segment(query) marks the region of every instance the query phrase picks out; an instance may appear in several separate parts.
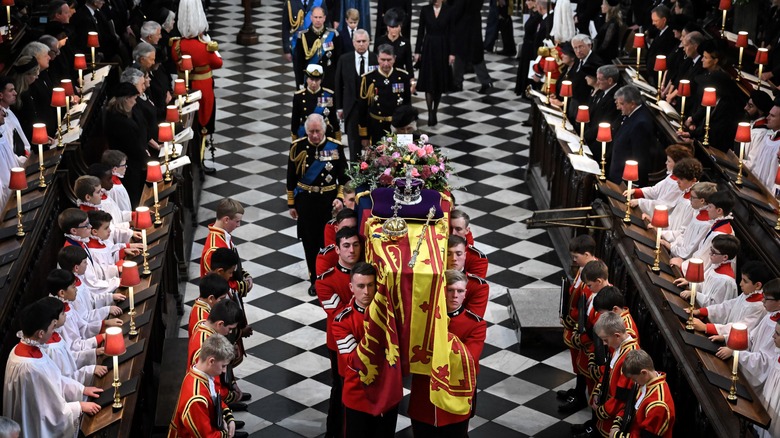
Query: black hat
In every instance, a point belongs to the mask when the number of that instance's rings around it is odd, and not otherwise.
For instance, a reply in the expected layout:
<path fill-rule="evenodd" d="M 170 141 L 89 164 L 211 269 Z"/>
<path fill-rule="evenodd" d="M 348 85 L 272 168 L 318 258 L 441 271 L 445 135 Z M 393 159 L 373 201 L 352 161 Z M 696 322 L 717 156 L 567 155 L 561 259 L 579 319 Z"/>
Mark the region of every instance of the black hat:
<path fill-rule="evenodd" d="M 620 4 L 620 0 L 607 0 L 607 4 L 611 7 L 615 7 L 619 5 Z"/>
<path fill-rule="evenodd" d="M 572 45 L 571 42 L 567 41 L 559 44 L 558 46 L 560 50 L 563 54 L 565 54 L 570 57 L 575 57 L 576 55 Z"/>
<path fill-rule="evenodd" d="M 750 95 L 750 99 L 754 102 L 753 103 L 762 113 L 767 114 L 772 109 L 773 103 L 771 98 L 767 92 L 760 90 L 753 90 Z"/>
<path fill-rule="evenodd" d="M 393 114 L 391 123 L 393 127 L 398 128 L 406 127 L 418 119 L 418 110 L 413 107 L 408 105 L 397 107 Z"/>
<path fill-rule="evenodd" d="M 138 95 L 139 93 L 135 85 L 129 83 L 123 82 L 118 85 L 114 90 L 113 97 L 129 97 Z"/>
<path fill-rule="evenodd" d="M 392 8 L 385 13 L 383 18 L 384 22 L 387 27 L 394 27 L 401 26 L 405 19 L 405 15 L 404 11 L 398 8 Z"/>

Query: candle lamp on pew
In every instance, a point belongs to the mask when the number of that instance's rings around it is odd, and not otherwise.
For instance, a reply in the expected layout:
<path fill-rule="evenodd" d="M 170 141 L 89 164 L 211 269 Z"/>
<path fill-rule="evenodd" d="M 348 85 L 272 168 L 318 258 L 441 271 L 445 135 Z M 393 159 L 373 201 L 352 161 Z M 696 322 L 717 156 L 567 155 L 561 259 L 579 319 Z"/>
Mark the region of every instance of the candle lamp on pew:
<path fill-rule="evenodd" d="M 71 97 L 75 95 L 74 88 L 71 79 L 61 79 L 61 88 L 63 88 L 65 92 L 66 114 L 66 133 L 70 128 L 70 109 Z"/>
<path fill-rule="evenodd" d="M 546 80 L 545 84 L 546 88 L 547 102 L 545 102 L 549 105 L 551 101 L 550 97 L 552 93 L 552 73 L 557 67 L 557 63 L 553 57 L 546 57 L 543 61 L 543 70 L 546 76 Z"/>
<path fill-rule="evenodd" d="M 114 379 L 112 385 L 114 388 L 114 401 L 111 407 L 116 410 L 122 409 L 123 405 L 120 398 L 119 389 L 121 387 L 121 383 L 119 379 L 119 369 L 118 357 L 126 352 L 126 347 L 121 327 L 108 327 L 105 332 L 105 349 L 104 354 L 107 356 L 111 356 L 113 361 L 113 369 Z"/>
<path fill-rule="evenodd" d="M 62 128 L 61 130 L 62 120 L 61 109 L 66 106 L 66 99 L 65 90 L 60 87 L 56 87 L 52 89 L 51 106 L 56 107 L 57 113 L 57 133 L 58 147 L 63 147 L 62 138 Z"/>
<path fill-rule="evenodd" d="M 736 141 L 740 143 L 739 155 L 739 165 L 737 177 L 735 184 L 740 185 L 743 183 L 742 178 L 743 164 L 745 144 L 751 142 L 751 132 L 750 123 L 744 122 L 740 122 L 738 126 L 735 138 L 735 142 Z"/>
<path fill-rule="evenodd" d="M 74 69 L 78 71 L 79 81 L 79 87 L 82 98 L 83 96 L 83 91 L 84 86 L 83 79 L 83 70 L 87 69 L 86 59 L 84 54 L 74 54 Z"/>
<path fill-rule="evenodd" d="M 744 50 L 748 45 L 748 32 L 744 31 L 739 31 L 737 36 L 736 45 L 739 49 L 738 65 L 737 70 L 737 79 L 738 81 L 742 78 L 741 74 L 742 66 L 742 61 Z"/>
<path fill-rule="evenodd" d="M 134 292 L 133 288 L 141 282 L 137 263 L 130 261 L 124 261 L 122 265 L 122 272 L 120 278 L 120 286 L 128 288 L 128 294 L 130 309 L 128 313 L 130 317 L 130 330 L 127 332 L 130 337 L 138 336 L 134 320 L 135 313 L 136 315 L 134 304 Z"/>
<path fill-rule="evenodd" d="M 578 154 L 580 156 L 584 155 L 584 128 L 585 124 L 590 122 L 589 113 L 589 109 L 587 105 L 582 105 L 578 107 L 576 118 L 576 122 L 580 123 L 580 142 Z"/>
<path fill-rule="evenodd" d="M 158 124 L 158 142 L 162 143 L 162 147 L 164 151 L 164 163 L 166 167 L 164 181 L 169 182 L 172 180 L 170 171 L 169 162 L 169 153 L 168 151 L 170 143 L 173 142 L 173 132 L 171 128 L 171 123 L 166 122 Z"/>
<path fill-rule="evenodd" d="M 563 80 L 561 84 L 559 92 L 560 96 L 563 98 L 562 117 L 562 126 L 565 130 L 566 126 L 567 112 L 568 99 L 573 96 L 572 89 L 572 82 L 568 80 Z"/>
<path fill-rule="evenodd" d="M 704 146 L 708 146 L 709 144 L 710 116 L 712 107 L 716 106 L 717 100 L 717 93 L 715 88 L 711 87 L 705 87 L 702 97 L 701 105 L 705 107 L 705 132 L 704 139 L 702 143 Z"/>
<path fill-rule="evenodd" d="M 135 215 L 135 228 L 141 230 L 142 236 L 142 245 L 143 269 L 141 273 L 143 276 L 147 276 L 151 274 L 150 267 L 148 261 L 148 256 L 147 229 L 153 226 L 151 215 L 149 208 L 144 206 L 136 208 Z"/>
<path fill-rule="evenodd" d="M 32 139 L 32 143 L 38 145 L 39 170 L 40 170 L 39 181 L 39 188 L 46 188 L 47 186 L 44 175 L 45 168 L 44 164 L 43 145 L 49 143 L 48 135 L 45 123 L 33 123 Z"/>
<path fill-rule="evenodd" d="M 662 79 L 664 73 L 667 69 L 667 59 L 665 55 L 657 55 L 654 65 L 654 69 L 658 75 L 657 101 L 658 103 L 661 98 Z"/>
<path fill-rule="evenodd" d="M 737 390 L 739 355 L 739 351 L 748 349 L 748 329 L 745 323 L 738 322 L 733 324 L 728 336 L 727 347 L 733 351 L 733 362 L 732 367 L 731 386 L 727 398 L 730 403 L 735 404 L 737 403 Z"/>
<path fill-rule="evenodd" d="M 21 191 L 28 188 L 25 169 L 21 167 L 15 167 L 11 169 L 11 174 L 9 184 L 9 189 L 15 191 L 16 191 L 17 211 L 17 219 L 18 219 L 16 236 L 21 237 L 25 236 L 25 233 L 22 222 L 22 212 Z"/>
<path fill-rule="evenodd" d="M 15 5 L 15 0 L 2 0 L 2 5 L 6 7 L 7 23 L 8 28 L 6 35 L 8 40 L 10 41 L 14 38 L 12 37 L 11 24 L 11 6 Z"/>
<path fill-rule="evenodd" d="M 95 79 L 96 65 L 96 48 L 100 47 L 99 40 L 97 32 L 88 32 L 87 41 L 87 46 L 91 48 L 92 64 L 91 62 L 92 70 L 92 74 L 91 79 L 93 80 Z"/>
<path fill-rule="evenodd" d="M 187 90 L 189 90 L 190 81 L 189 80 L 189 74 L 192 69 L 193 71 L 193 66 L 192 59 L 191 55 L 185 55 L 187 54 L 181 56 L 180 65 L 181 70 L 183 70 L 185 75 L 185 85 Z"/>
<path fill-rule="evenodd" d="M 678 129 L 678 133 L 682 133 L 685 119 L 684 118 L 684 114 L 686 98 L 690 96 L 691 90 L 690 84 L 690 80 L 684 79 L 679 81 L 677 91 L 679 96 L 681 97 L 680 126 Z"/>
<path fill-rule="evenodd" d="M 720 0 L 719 4 L 719 8 L 722 12 L 722 25 L 720 34 L 723 38 L 725 35 L 725 28 L 728 10 L 732 7 L 732 0 Z"/>
<path fill-rule="evenodd" d="M 601 182 L 606 180 L 605 172 L 606 158 L 606 143 L 611 142 L 612 140 L 611 127 L 610 123 L 602 122 L 604 123 L 599 123 L 599 126 L 597 134 L 597 141 L 601 142 L 602 144 L 601 169 L 601 173 L 598 178 Z"/>
<path fill-rule="evenodd" d="M 758 79 L 756 89 L 759 90 L 761 89 L 761 77 L 763 73 L 763 69 L 764 65 L 768 64 L 768 54 L 769 50 L 766 48 L 758 48 L 756 53 L 755 62 L 758 66 Z"/>
<path fill-rule="evenodd" d="M 174 88 L 173 90 L 177 100 L 178 111 L 179 121 L 181 124 L 182 120 L 182 110 L 186 94 L 187 94 L 185 85 L 184 80 L 180 79 L 176 79 L 174 82 Z"/>
<path fill-rule="evenodd" d="M 641 50 L 645 45 L 645 33 L 635 33 L 633 41 L 633 46 L 636 50 L 637 55 L 636 60 L 636 70 L 634 80 L 637 80 L 639 77 L 640 61 L 641 55 Z"/>
<path fill-rule="evenodd" d="M 154 202 L 155 216 L 154 225 L 158 226 L 162 224 L 161 218 L 159 214 L 159 209 L 160 205 L 159 202 L 158 183 L 163 180 L 160 162 L 152 161 L 147 163 L 147 172 L 146 183 L 153 183 Z"/>
<path fill-rule="evenodd" d="M 689 317 L 685 328 L 689 332 L 694 332 L 694 327 L 693 321 L 694 319 L 694 313 L 696 301 L 696 284 L 704 281 L 704 267 L 703 260 L 697 258 L 693 258 L 688 261 L 688 266 L 685 275 L 685 279 L 689 282 L 691 292 L 690 297 Z"/>
<path fill-rule="evenodd" d="M 656 205 L 653 214 L 651 221 L 652 226 L 656 229 L 656 244 L 654 264 L 651 269 L 655 272 L 660 272 L 661 236 L 663 228 L 668 228 L 669 222 L 668 207 L 664 205 Z"/>
<path fill-rule="evenodd" d="M 626 211 L 623 220 L 626 224 L 631 222 L 630 215 L 631 208 L 630 204 L 632 189 L 632 183 L 638 180 L 638 162 L 634 160 L 626 160 L 623 173 L 623 180 L 627 181 Z"/>

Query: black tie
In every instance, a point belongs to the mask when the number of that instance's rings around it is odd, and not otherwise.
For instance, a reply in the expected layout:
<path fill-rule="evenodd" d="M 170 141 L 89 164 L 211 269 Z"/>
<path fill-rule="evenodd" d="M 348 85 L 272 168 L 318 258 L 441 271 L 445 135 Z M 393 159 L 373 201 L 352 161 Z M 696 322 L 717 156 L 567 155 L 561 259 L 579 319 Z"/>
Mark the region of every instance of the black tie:
<path fill-rule="evenodd" d="M 350 38 L 351 40 L 354 39 L 354 30 L 352 29 L 350 29 Z"/>
<path fill-rule="evenodd" d="M 360 55 L 359 74 L 361 77 L 365 72 L 365 60 L 364 55 Z"/>

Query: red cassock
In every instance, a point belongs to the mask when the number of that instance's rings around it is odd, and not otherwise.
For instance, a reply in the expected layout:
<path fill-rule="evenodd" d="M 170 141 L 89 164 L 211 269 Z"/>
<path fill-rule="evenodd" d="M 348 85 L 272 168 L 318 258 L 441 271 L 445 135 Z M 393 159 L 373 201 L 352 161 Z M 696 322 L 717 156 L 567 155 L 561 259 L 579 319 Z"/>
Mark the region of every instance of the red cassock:
<path fill-rule="evenodd" d="M 433 405 L 430 400 L 430 376 L 414 374 L 412 379 L 411 396 L 409 404 L 408 413 L 411 419 L 439 427 L 462 422 L 468 420 L 471 414 L 459 415 L 452 414 Z M 486 322 L 479 316 L 461 306 L 461 309 L 447 314 L 450 318 L 448 331 L 458 337 L 465 345 L 474 361 L 475 369 L 478 373 L 478 363 L 484 344 L 486 336 Z"/>
<path fill-rule="evenodd" d="M 193 304 L 189 319 L 188 328 L 188 333 L 191 337 L 196 324 L 200 321 L 207 319 L 210 313 L 211 309 L 210 305 L 204 301 L 200 298 L 197 298 Z"/>
<path fill-rule="evenodd" d="M 622 366 L 628 352 L 634 350 L 639 349 L 639 342 L 635 339 L 631 339 L 621 344 L 620 349 L 614 353 L 617 357 L 613 366 L 602 376 L 602 380 L 597 385 L 591 397 L 598 401 L 602 392 L 607 390 L 606 400 L 603 404 L 599 404 L 596 414 L 597 418 L 596 426 L 603 436 L 609 436 L 610 431 L 615 418 L 623 409 L 631 393 L 631 389 L 634 385 L 633 381 L 622 373 Z M 606 366 L 609 366 L 609 361 Z"/>
<path fill-rule="evenodd" d="M 224 421 L 231 421 L 233 417 L 225 402 L 221 402 L 221 406 L 217 407 L 209 390 L 208 376 L 201 372 L 190 368 L 184 378 L 180 392 L 176 412 L 169 426 L 168 438 L 224 438 L 228 436 L 227 432 L 216 428 L 214 423 L 219 408 L 222 412 Z"/>
<path fill-rule="evenodd" d="M 620 432 L 616 434 L 616 438 L 637 438 L 647 436 L 655 436 L 665 438 L 672 438 L 675 418 L 675 409 L 672 395 L 665 378 L 665 374 L 658 372 L 659 376 L 651 380 L 646 386 L 646 394 L 637 408 L 636 412 L 627 432 Z M 619 415 L 614 424 L 620 426 L 623 420 Z M 642 396 L 642 389 L 640 388 L 637 394 L 637 401 Z"/>
<path fill-rule="evenodd" d="M 171 39 L 171 53 L 172 59 L 177 65 L 182 55 L 186 54 L 192 57 L 193 69 L 189 75 L 191 89 L 201 91 L 202 95 L 198 112 L 198 123 L 203 127 L 207 126 L 215 109 L 214 82 L 211 70 L 221 68 L 223 64 L 222 59 L 217 52 L 217 45 L 215 41 L 205 42 L 199 38 L 181 38 L 179 39 Z M 179 70 L 179 77 L 184 79 L 184 72 Z"/>
<path fill-rule="evenodd" d="M 321 275 L 316 278 L 315 287 L 320 302 L 327 315 L 326 323 L 327 341 L 327 347 L 333 351 L 337 351 L 336 342 L 333 335 L 332 326 L 334 318 L 338 315 L 341 310 L 345 308 L 352 298 L 352 293 L 349 288 L 350 278 L 350 270 L 341 266 L 337 261 L 336 266 L 330 268 Z"/>

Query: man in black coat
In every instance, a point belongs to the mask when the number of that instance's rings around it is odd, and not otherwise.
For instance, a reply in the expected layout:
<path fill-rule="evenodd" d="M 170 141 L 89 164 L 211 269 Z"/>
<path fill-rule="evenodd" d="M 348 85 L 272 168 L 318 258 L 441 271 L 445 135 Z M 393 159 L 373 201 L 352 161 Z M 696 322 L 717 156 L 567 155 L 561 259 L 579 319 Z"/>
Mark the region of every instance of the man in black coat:
<path fill-rule="evenodd" d="M 485 0 L 454 0 L 449 2 L 454 12 L 454 18 L 451 30 L 455 35 L 454 48 L 455 61 L 453 67 L 453 80 L 455 90 L 462 90 L 465 71 L 467 64 L 473 65 L 474 71 L 481 86 L 478 92 L 485 95 L 492 86 L 492 80 L 485 64 L 481 24 L 481 9 Z"/>
<path fill-rule="evenodd" d="M 518 58 L 519 60 L 516 80 L 515 91 L 515 95 L 521 95 L 524 91 L 528 82 L 528 71 L 530 62 L 534 60 L 539 46 L 535 45 L 537 36 L 542 24 L 542 16 L 537 10 L 537 2 L 534 0 L 526 0 L 525 4 L 529 12 L 529 17 L 524 26 L 525 32 L 523 41 Z"/>
<path fill-rule="evenodd" d="M 620 73 L 618 68 L 614 65 L 608 64 L 598 68 L 596 76 L 596 90 L 590 97 L 588 104 L 590 117 L 590 122 L 586 125 L 584 133 L 584 140 L 590 146 L 594 159 L 600 160 L 601 156 L 601 142 L 596 141 L 599 125 L 599 123 L 611 123 L 615 127 L 616 121 L 620 115 L 620 111 L 616 108 L 615 101 L 615 94 L 618 89 L 618 83 L 620 80 Z"/>
<path fill-rule="evenodd" d="M 617 184 L 621 182 L 626 160 L 636 160 L 639 165 L 639 176 L 638 187 L 647 186 L 647 175 L 655 169 L 650 169 L 653 150 L 656 146 L 656 142 L 654 124 L 651 113 L 643 103 L 639 90 L 630 84 L 619 89 L 615 94 L 615 102 L 622 115 L 613 127 L 616 131 L 614 135 L 611 150 L 611 156 L 607 176 L 609 180 Z"/>
<path fill-rule="evenodd" d="M 114 33 L 111 21 L 101 10 L 104 4 L 104 0 L 88 0 L 83 6 L 78 7 L 76 12 L 72 17 L 70 21 L 73 31 L 73 46 L 77 53 L 84 53 L 87 57 L 87 61 L 91 62 L 90 48 L 87 44 L 87 40 L 88 32 L 97 32 L 99 41 L 100 47 L 96 48 L 96 54 L 103 54 L 99 61 L 106 62 L 119 61 L 119 41 Z"/>
<path fill-rule="evenodd" d="M 674 33 L 668 25 L 668 22 L 671 16 L 671 12 L 668 7 L 661 5 L 653 9 L 651 15 L 653 26 L 655 31 L 647 52 L 647 78 L 649 83 L 655 86 L 657 82 L 657 75 L 655 75 L 653 69 L 655 64 L 656 56 L 661 55 L 667 56 L 677 48 L 680 42 L 675 38 Z"/>
<path fill-rule="evenodd" d="M 577 60 L 571 70 L 569 77 L 572 82 L 573 101 L 573 107 L 587 104 L 591 94 L 591 90 L 586 79 L 589 76 L 596 77 L 596 70 L 605 63 L 592 51 L 592 41 L 589 36 L 582 34 L 578 34 L 573 37 L 571 41 Z"/>
<path fill-rule="evenodd" d="M 342 55 L 339 59 L 336 72 L 334 94 L 335 105 L 339 119 L 344 121 L 345 129 L 349 141 L 350 161 L 356 162 L 362 149 L 358 129 L 358 123 L 360 118 L 358 100 L 358 94 L 362 75 L 368 72 L 370 68 L 376 68 L 378 63 L 376 54 L 368 51 L 369 43 L 368 33 L 362 29 L 358 29 L 355 33 L 352 42 L 355 51 Z"/>

